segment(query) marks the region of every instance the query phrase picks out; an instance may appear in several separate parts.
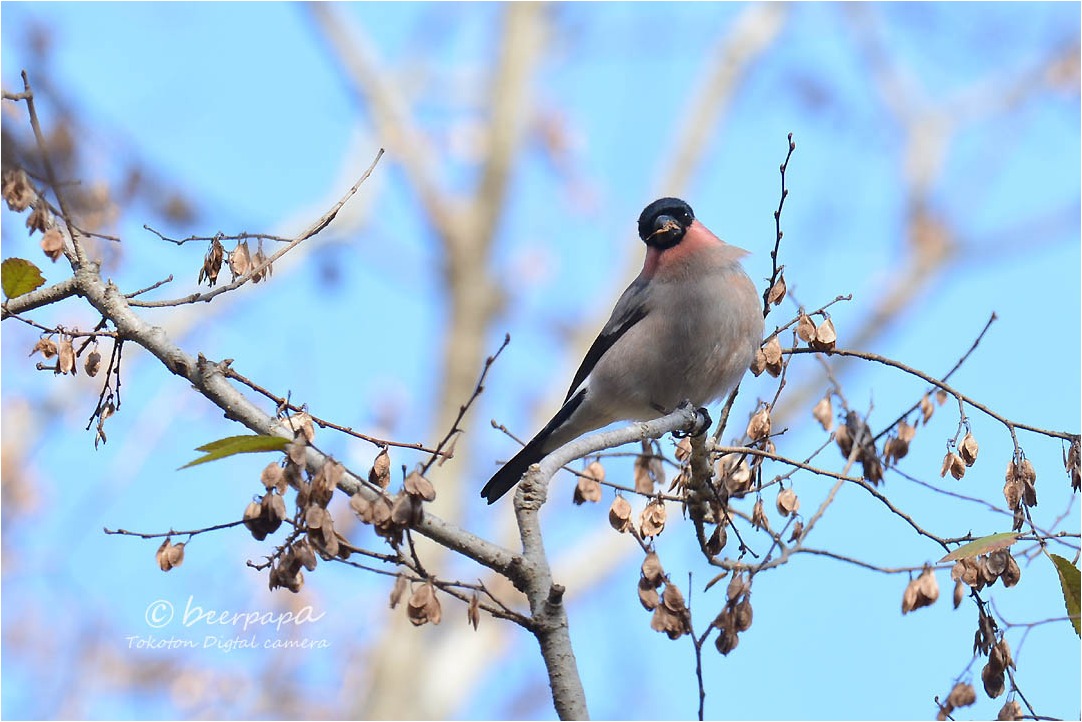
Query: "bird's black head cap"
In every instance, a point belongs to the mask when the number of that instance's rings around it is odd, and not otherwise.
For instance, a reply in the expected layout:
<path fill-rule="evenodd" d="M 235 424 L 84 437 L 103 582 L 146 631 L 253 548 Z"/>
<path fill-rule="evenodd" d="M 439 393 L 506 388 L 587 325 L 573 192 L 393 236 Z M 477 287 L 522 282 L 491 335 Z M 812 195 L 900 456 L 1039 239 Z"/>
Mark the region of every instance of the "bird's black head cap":
<path fill-rule="evenodd" d="M 638 221 L 639 236 L 647 245 L 663 249 L 672 247 L 680 242 L 695 219 L 694 212 L 686 202 L 678 198 L 666 197 L 650 203 L 642 212 Z"/>

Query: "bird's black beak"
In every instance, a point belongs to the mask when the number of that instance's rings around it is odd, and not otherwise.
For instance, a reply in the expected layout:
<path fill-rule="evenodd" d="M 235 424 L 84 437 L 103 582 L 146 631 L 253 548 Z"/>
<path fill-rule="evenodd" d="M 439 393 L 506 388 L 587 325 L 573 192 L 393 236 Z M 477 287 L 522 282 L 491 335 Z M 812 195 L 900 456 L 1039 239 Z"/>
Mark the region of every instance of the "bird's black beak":
<path fill-rule="evenodd" d="M 647 244 L 664 248 L 666 248 L 676 244 L 683 235 L 684 229 L 676 219 L 668 215 L 663 214 L 656 217 L 653 224 L 654 229 L 651 233 L 645 240 Z"/>

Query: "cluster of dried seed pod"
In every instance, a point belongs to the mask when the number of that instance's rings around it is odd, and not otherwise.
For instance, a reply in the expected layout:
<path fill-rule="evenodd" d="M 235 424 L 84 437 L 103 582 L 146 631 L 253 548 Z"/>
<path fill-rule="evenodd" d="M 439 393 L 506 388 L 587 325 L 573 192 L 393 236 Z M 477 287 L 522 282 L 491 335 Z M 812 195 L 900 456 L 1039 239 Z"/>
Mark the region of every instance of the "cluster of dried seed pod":
<path fill-rule="evenodd" d="M 951 716 L 956 709 L 974 704 L 976 700 L 976 692 L 971 684 L 963 682 L 959 682 L 954 685 L 946 700 L 941 705 L 936 718 L 941 722 L 952 718 Z"/>
<path fill-rule="evenodd" d="M 273 274 L 273 265 L 266 264 L 267 258 L 263 250 L 262 238 L 254 255 L 251 252 L 247 240 L 238 241 L 234 249 L 227 254 L 219 238 L 215 237 L 211 241 L 198 274 L 197 283 L 201 284 L 205 279 L 212 288 L 216 283 L 224 262 L 228 262 L 233 281 L 255 269 L 259 269 L 251 277 L 254 284 Z"/>
<path fill-rule="evenodd" d="M 916 427 L 910 425 L 903 419 L 893 428 L 884 445 L 883 452 L 883 462 L 888 468 L 894 465 L 908 454 L 909 445 L 916 433 Z"/>
<path fill-rule="evenodd" d="M 244 524 L 256 539 L 261 541 L 278 530 L 289 517 L 284 494 L 292 487 L 296 493 L 292 523 L 294 531 L 272 560 L 269 584 L 271 588 L 284 587 L 295 592 L 300 590 L 304 581 L 302 569 L 314 570 L 319 557 L 348 559 L 353 548 L 336 529 L 334 518 L 328 507 L 345 473 L 344 466 L 328 456 L 314 474 L 307 467 L 307 446 L 314 438 L 314 428 L 310 415 L 299 413 L 290 417 L 291 426 L 297 430 L 294 440 L 286 446 L 284 463 L 269 463 L 260 476 L 266 493 L 248 505 L 243 516 Z M 417 469 L 405 477 L 401 491 L 392 497 L 383 492 L 390 484 L 390 461 L 387 449 L 378 453 L 369 474 L 369 482 L 382 492 L 373 499 L 358 492 L 350 500 L 350 507 L 364 523 L 370 524 L 393 545 L 400 543 L 405 529 L 419 521 L 423 513 L 423 502 L 435 499 L 434 486 Z"/>
<path fill-rule="evenodd" d="M 665 633 L 672 640 L 691 632 L 690 619 L 690 612 L 679 589 L 665 574 L 656 552 L 649 552 L 642 563 L 640 578 L 638 582 L 638 594 L 640 602 L 647 611 L 652 611 L 651 626 L 653 630 Z M 657 590 L 663 587 L 661 594 Z"/>
<path fill-rule="evenodd" d="M 1033 507 L 1037 505 L 1037 498 L 1035 488 L 1036 473 L 1032 463 L 1017 451 L 1008 463 L 1005 474 L 1005 483 L 1003 492 L 1008 509 L 1013 511 L 1013 518 L 1012 531 L 1020 530 L 1025 519 L 1025 507 Z"/>
<path fill-rule="evenodd" d="M 358 492 L 351 497 L 350 506 L 362 522 L 372 525 L 377 533 L 394 546 L 400 544 L 405 529 L 419 522 L 423 516 L 423 502 L 434 500 L 436 494 L 434 485 L 417 470 L 413 470 L 404 480 L 403 489 L 392 497 L 383 492 L 373 500 Z M 368 478 L 383 490 L 389 483 L 389 465 L 385 450 L 379 453 Z"/>
<path fill-rule="evenodd" d="M 1082 440 L 1078 437 L 1074 437 L 1072 440 L 1068 450 L 1064 455 L 1064 463 L 1066 470 L 1070 477 L 1072 489 L 1077 492 L 1082 488 Z"/>
<path fill-rule="evenodd" d="M 1020 579 L 1021 572 L 1020 568 L 1009 549 L 1004 548 L 993 551 L 987 554 L 961 559 L 956 562 L 951 571 L 951 578 L 960 584 L 964 584 L 978 591 L 987 586 L 993 585 L 997 579 L 1002 580 L 1004 587 L 1008 588 L 1017 584 Z M 959 594 L 956 588 L 956 596 Z"/>
<path fill-rule="evenodd" d="M 975 438 L 968 430 L 962 441 L 957 444 L 957 451 L 948 451 L 943 461 L 940 476 L 944 477 L 949 472 L 955 480 L 959 480 L 964 477 L 966 469 L 975 463 L 979 448 Z"/>
<path fill-rule="evenodd" d="M 1011 654 L 1010 648 L 1005 637 L 1001 637 L 991 648 L 988 653 L 988 661 L 982 669 L 981 677 L 986 694 L 991 698 L 995 698 L 1004 693 L 1006 684 L 1005 676 L 1007 667 L 1013 669 L 1017 668 Z"/>
<path fill-rule="evenodd" d="M 183 563 L 184 555 L 185 543 L 173 544 L 170 537 L 167 537 L 156 551 L 156 559 L 162 571 L 167 572 Z"/>
<path fill-rule="evenodd" d="M 824 320 L 817 326 L 811 318 L 803 310 L 799 313 L 796 331 L 798 338 L 808 344 L 810 348 L 820 351 L 829 352 L 835 348 L 837 337 L 836 330 L 830 317 L 823 311 Z"/>
<path fill-rule="evenodd" d="M 750 628 L 753 618 L 752 607 L 750 601 L 751 582 L 749 576 L 735 571 L 727 587 L 727 600 L 725 605 L 712 623 L 713 627 L 719 630 L 715 643 L 717 649 L 722 655 L 727 655 L 736 648 L 739 642 L 739 634 Z"/>
<path fill-rule="evenodd" d="M 59 333 L 59 343 L 51 337 L 55 334 L 50 333 L 39 338 L 30 352 L 30 356 L 40 352 L 46 360 L 56 358 L 55 366 L 43 367 L 39 362 L 38 369 L 52 369 L 56 375 L 67 374 L 76 375 L 78 368 L 76 361 L 81 354 L 89 348 L 89 352 L 84 360 L 84 370 L 90 378 L 96 376 L 100 369 L 101 357 L 96 339 L 91 343 L 83 343 L 77 351 L 74 345 L 74 336 L 67 333 Z"/>
<path fill-rule="evenodd" d="M 302 568 L 313 571 L 317 563 L 316 553 L 308 539 L 300 538 L 284 548 L 273 561 L 269 575 L 268 583 L 271 590 L 278 588 L 285 588 L 294 593 L 299 592 L 303 585 L 304 579 Z M 348 552 L 344 552 L 344 556 L 348 556 Z"/>
<path fill-rule="evenodd" d="M 873 434 L 862 416 L 854 410 L 850 410 L 847 414 L 845 423 L 839 425 L 835 431 L 835 440 L 844 458 L 861 463 L 865 479 L 876 485 L 883 479 L 883 468 L 875 444 Z"/>
<path fill-rule="evenodd" d="M 27 175 L 21 168 L 12 167 L 4 171 L 0 187 L 0 191 L 10 210 L 21 213 L 30 207 L 31 211 L 25 221 L 29 234 L 39 231 L 43 234 L 40 243 L 42 251 L 51 261 L 56 262 L 63 254 L 66 246 L 64 238 L 46 201 L 31 183 Z"/>

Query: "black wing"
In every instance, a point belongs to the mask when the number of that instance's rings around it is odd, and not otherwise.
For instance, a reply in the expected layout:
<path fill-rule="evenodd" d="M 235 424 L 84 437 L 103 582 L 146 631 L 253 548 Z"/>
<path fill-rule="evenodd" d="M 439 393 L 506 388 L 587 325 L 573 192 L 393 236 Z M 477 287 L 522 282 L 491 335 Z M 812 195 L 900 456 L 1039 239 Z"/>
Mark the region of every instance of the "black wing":
<path fill-rule="evenodd" d="M 610 318 L 587 352 L 575 375 L 565 398 L 566 403 L 594 368 L 599 360 L 616 342 L 623 334 L 646 316 L 649 310 L 647 302 L 647 282 L 637 278 L 625 291 L 617 302 Z"/>

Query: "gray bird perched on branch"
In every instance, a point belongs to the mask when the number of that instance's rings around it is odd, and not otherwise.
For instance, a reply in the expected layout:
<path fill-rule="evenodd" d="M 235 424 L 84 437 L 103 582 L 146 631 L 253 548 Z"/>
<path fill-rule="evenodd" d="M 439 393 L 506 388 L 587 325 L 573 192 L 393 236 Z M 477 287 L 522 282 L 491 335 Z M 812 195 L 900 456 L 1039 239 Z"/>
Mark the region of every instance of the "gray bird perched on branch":
<path fill-rule="evenodd" d="M 638 219 L 638 233 L 647 248 L 643 269 L 618 300 L 608 321 L 589 349 L 573 379 L 563 405 L 545 427 L 490 479 L 480 493 L 491 504 L 515 486 L 529 467 L 570 440 L 619 420 L 649 420 L 670 413 L 686 401 L 700 408 L 729 393 L 748 368 L 761 341 L 764 327 L 760 297 L 739 262 L 748 252 L 722 241 L 697 220 L 689 204 L 677 198 L 660 198 L 647 206 Z"/>

